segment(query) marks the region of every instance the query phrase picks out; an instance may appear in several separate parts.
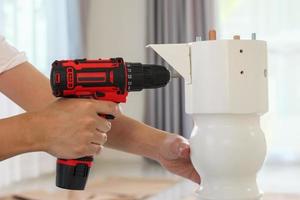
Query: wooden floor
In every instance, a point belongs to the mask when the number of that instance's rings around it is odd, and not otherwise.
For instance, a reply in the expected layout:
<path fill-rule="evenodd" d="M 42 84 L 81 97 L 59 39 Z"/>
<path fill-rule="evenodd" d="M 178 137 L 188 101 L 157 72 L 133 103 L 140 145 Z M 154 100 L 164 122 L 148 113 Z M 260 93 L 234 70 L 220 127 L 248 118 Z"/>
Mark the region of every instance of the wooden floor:
<path fill-rule="evenodd" d="M 262 200 L 300 200 L 300 195 L 292 194 L 265 194 Z M 190 197 L 185 199 L 183 200 L 198 200 L 198 199 L 194 197 Z"/>
<path fill-rule="evenodd" d="M 146 178 L 140 178 L 112 177 L 102 181 L 94 181 L 90 183 L 87 189 L 83 192 L 71 192 L 63 190 L 52 192 L 41 190 L 36 190 L 13 194 L 0 198 L 0 200 L 16 200 L 20 199 L 31 200 L 102 200 L 199 200 L 192 194 L 195 189 L 195 185 L 190 184 L 189 182 L 170 179 Z M 300 200 L 300 195 L 292 194 L 265 194 L 263 200 Z"/>
<path fill-rule="evenodd" d="M 29 200 L 88 200 L 178 200 L 195 200 L 193 194 L 198 185 L 190 181 L 184 180 L 169 173 L 157 165 L 151 165 L 142 161 L 138 162 L 105 162 L 100 160 L 94 163 L 101 163 L 95 166 L 88 182 L 88 188 L 83 193 L 74 192 L 70 193 L 65 190 L 61 190 L 55 187 L 55 174 L 51 174 L 31 180 L 25 180 L 14 184 L 5 188 L 0 188 L 0 200 L 7 196 L 4 200 L 14 200 L 18 199 Z M 300 200 L 300 189 L 299 185 L 300 175 L 300 166 L 265 166 L 258 179 L 260 187 L 263 191 L 268 191 L 262 200 Z M 281 180 L 285 180 L 286 183 L 282 183 Z"/>
<path fill-rule="evenodd" d="M 266 194 L 264 200 L 300 200 L 300 195 L 286 194 Z"/>

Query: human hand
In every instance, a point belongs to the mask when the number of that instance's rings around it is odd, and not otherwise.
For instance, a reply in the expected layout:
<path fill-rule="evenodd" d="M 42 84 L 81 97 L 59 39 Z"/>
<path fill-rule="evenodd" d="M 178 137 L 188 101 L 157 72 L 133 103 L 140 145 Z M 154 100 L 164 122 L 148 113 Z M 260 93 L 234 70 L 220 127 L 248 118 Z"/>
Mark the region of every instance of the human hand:
<path fill-rule="evenodd" d="M 116 116 L 118 113 L 118 107 L 115 103 L 90 99 L 59 99 L 40 111 L 32 113 L 32 118 L 34 122 L 33 130 L 36 132 L 35 137 L 36 137 L 36 141 L 41 143 L 42 150 L 47 152 L 56 157 L 67 159 L 73 159 L 86 156 L 91 156 L 99 153 L 107 139 L 106 133 L 111 129 L 111 123 L 106 119 L 98 116 L 98 113 L 104 114 L 108 114 Z"/>
<path fill-rule="evenodd" d="M 200 177 L 193 166 L 190 157 L 190 147 L 188 141 L 184 138 L 180 136 L 173 134 L 168 134 L 165 138 L 159 150 L 160 154 L 159 152 L 158 160 L 161 165 L 168 170 L 173 173 L 189 179 L 199 184 L 200 184 Z"/>

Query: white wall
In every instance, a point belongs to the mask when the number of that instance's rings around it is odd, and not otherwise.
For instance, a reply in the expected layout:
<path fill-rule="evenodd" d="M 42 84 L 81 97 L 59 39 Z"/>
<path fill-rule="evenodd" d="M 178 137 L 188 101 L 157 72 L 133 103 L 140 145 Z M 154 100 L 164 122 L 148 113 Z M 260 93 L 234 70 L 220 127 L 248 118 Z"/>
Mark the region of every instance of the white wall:
<path fill-rule="evenodd" d="M 128 62 L 145 62 L 146 20 L 146 0 L 90 0 L 90 6 L 87 39 L 87 44 L 88 58 L 99 58 L 122 57 Z M 144 92 L 136 92 L 129 95 L 126 105 L 122 105 L 125 114 L 142 122 L 144 114 Z M 111 161 L 120 160 L 139 160 L 141 157 L 132 156 L 127 154 L 105 149 L 100 158 Z"/>
<path fill-rule="evenodd" d="M 99 58 L 122 57 L 128 62 L 145 62 L 146 16 L 145 8 L 146 0 L 91 0 L 88 28 L 88 50 L 87 48 L 89 58 Z M 144 92 L 136 92 L 130 94 L 126 105 L 121 105 L 127 115 L 139 120 L 143 120 L 144 110 Z"/>

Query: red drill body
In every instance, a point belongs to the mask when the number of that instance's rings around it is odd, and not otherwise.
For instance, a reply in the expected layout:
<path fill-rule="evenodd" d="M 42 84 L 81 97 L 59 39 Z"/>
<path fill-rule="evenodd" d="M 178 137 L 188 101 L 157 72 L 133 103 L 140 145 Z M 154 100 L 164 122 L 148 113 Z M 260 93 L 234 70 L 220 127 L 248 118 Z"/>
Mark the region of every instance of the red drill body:
<path fill-rule="evenodd" d="M 138 63 L 125 63 L 122 58 L 113 58 L 111 59 L 107 59 L 89 60 L 85 59 L 56 61 L 52 64 L 52 68 L 50 80 L 53 93 L 56 97 L 83 98 L 91 98 L 112 101 L 118 103 L 125 102 L 129 91 L 139 91 L 145 88 L 157 88 L 165 86 L 170 81 L 170 73 L 165 67 L 157 65 L 145 65 Z M 56 185 L 61 188 L 77 190 L 83 190 L 85 186 L 89 171 L 93 161 L 93 157 L 86 157 L 78 159 L 57 159 L 57 168 Z M 98 114 L 102 117 L 113 119 L 113 116 Z"/>
<path fill-rule="evenodd" d="M 56 96 L 85 98 L 92 98 L 111 101 L 119 103 L 120 102 L 126 102 L 126 98 L 128 94 L 127 85 L 128 84 L 127 69 L 126 65 L 122 59 L 93 60 L 81 59 L 83 60 L 71 60 L 55 61 L 52 67 L 57 69 L 53 75 L 55 83 L 51 85 L 57 86 L 61 85 L 61 90 L 57 90 L 53 89 L 54 92 L 59 92 L 54 94 Z M 115 79 L 116 74 L 121 77 L 122 80 L 117 80 L 120 82 L 116 83 Z"/>

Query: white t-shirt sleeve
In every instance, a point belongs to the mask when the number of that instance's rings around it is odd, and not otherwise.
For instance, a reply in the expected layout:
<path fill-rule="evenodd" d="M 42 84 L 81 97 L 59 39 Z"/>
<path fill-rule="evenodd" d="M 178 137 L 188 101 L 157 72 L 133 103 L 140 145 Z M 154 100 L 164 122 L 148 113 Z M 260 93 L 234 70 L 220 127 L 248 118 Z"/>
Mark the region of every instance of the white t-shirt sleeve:
<path fill-rule="evenodd" d="M 8 43 L 3 36 L 0 35 L 0 73 L 4 72 L 17 66 L 18 65 L 27 61 L 27 58 L 24 52 L 21 52 L 19 51 Z"/>

